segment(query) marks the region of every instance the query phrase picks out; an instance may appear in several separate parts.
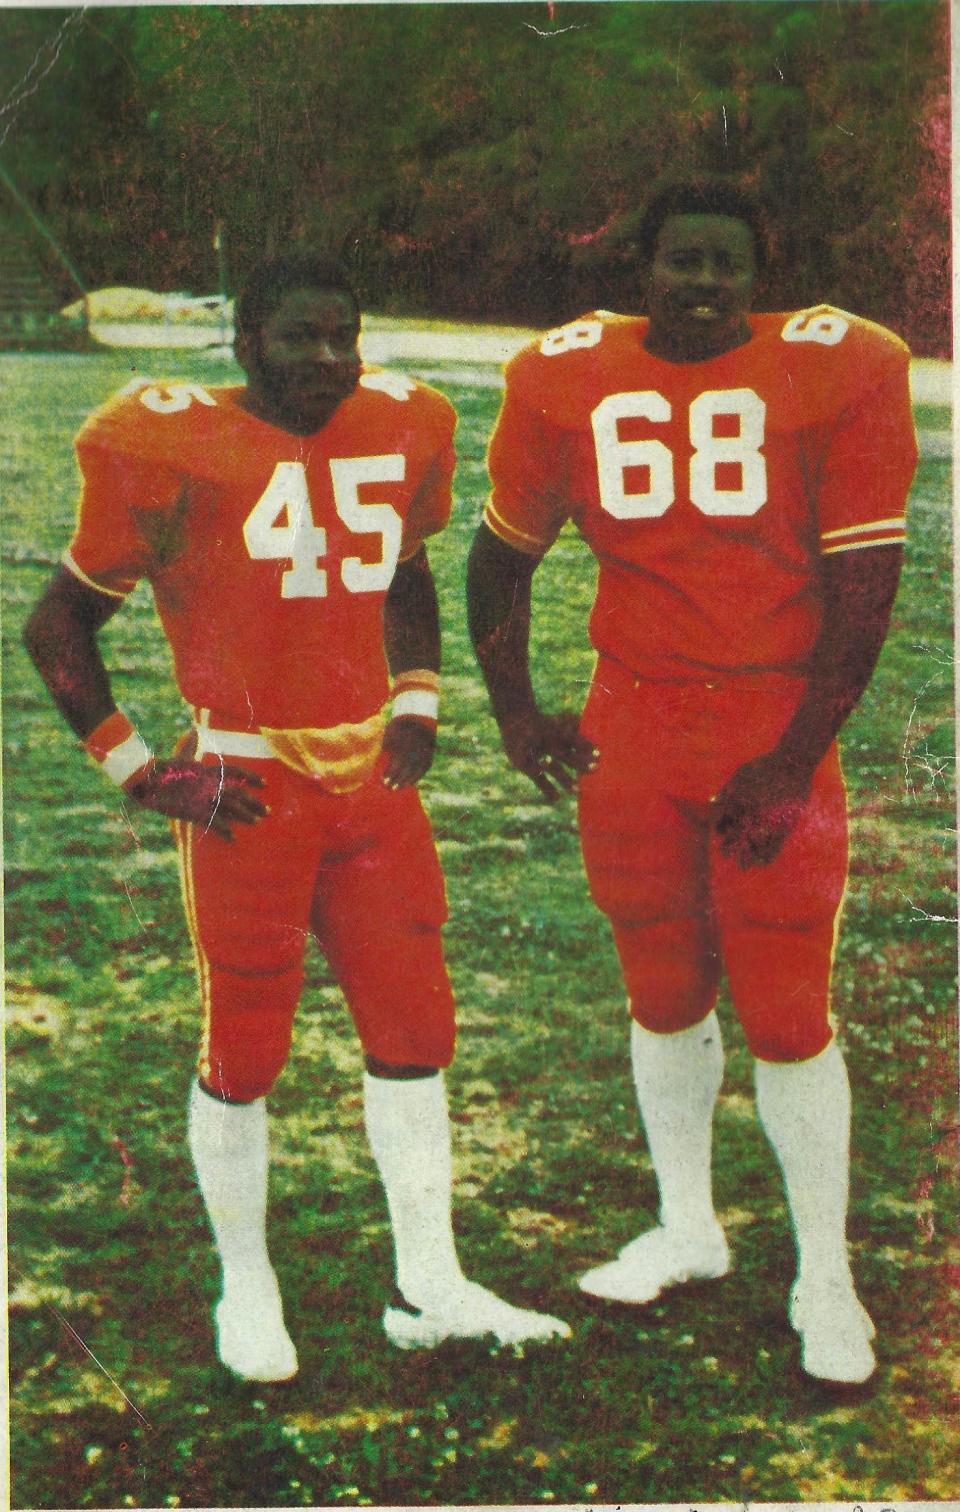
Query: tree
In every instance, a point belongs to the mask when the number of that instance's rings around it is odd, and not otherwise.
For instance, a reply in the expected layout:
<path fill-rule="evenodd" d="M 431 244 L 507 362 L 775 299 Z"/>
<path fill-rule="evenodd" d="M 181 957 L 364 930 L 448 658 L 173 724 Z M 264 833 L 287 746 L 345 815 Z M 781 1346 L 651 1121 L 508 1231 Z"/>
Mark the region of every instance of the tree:
<path fill-rule="evenodd" d="M 206 290 L 216 286 L 213 227 L 222 221 L 233 285 L 253 258 L 302 236 L 348 252 L 368 301 L 389 308 L 551 322 L 595 304 L 637 307 L 632 227 L 656 177 L 666 168 L 709 167 L 742 173 L 764 191 L 777 258 L 766 298 L 774 306 L 828 298 L 893 324 L 928 350 L 946 350 L 947 147 L 946 8 L 942 0 L 882 0 L 705 4 L 566 2 L 553 10 L 537 4 L 194 6 L 3 12 L 9 126 L 2 152 L 39 208 L 56 223 L 92 283 L 121 282 Z"/>

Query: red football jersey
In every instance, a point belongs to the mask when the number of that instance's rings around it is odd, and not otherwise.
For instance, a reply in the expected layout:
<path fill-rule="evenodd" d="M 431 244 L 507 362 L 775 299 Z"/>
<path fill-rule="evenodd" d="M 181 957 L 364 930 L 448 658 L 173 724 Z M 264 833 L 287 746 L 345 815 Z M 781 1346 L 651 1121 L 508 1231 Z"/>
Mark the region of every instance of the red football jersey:
<path fill-rule="evenodd" d="M 321 431 L 300 438 L 253 417 L 238 402 L 242 389 L 137 381 L 90 419 L 75 443 L 83 479 L 77 530 L 64 562 L 97 589 L 123 597 L 141 577 L 148 577 L 173 652 L 179 689 L 189 704 L 212 709 L 233 727 L 321 728 L 364 720 L 381 707 L 389 692 L 382 623 L 383 602 L 397 563 L 415 553 L 426 536 L 442 529 L 450 516 L 456 415 L 444 396 L 397 373 L 371 370 Z"/>
<path fill-rule="evenodd" d="M 506 395 L 488 456 L 493 489 L 484 519 L 505 542 L 536 556 L 544 552 L 570 517 L 600 560 L 598 590 L 591 618 L 591 638 L 597 650 L 650 677 L 698 676 L 706 669 L 802 669 L 820 628 L 819 555 L 904 540 L 906 500 L 917 458 L 908 382 L 909 349 L 891 332 L 844 312 L 823 306 L 797 313 L 754 315 L 749 342 L 716 358 L 682 365 L 644 351 L 647 320 L 596 312 L 548 334 L 508 364 Z"/>

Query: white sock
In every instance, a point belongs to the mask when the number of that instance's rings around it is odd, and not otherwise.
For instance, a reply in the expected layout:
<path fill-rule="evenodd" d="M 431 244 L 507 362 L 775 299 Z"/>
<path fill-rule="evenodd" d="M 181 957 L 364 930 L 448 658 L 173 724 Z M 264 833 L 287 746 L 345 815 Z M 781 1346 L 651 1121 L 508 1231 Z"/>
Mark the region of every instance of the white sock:
<path fill-rule="evenodd" d="M 717 1223 L 712 1196 L 712 1116 L 723 1077 L 723 1054 L 720 1024 L 714 1011 L 702 1021 L 688 1029 L 666 1034 L 653 1033 L 631 1021 L 631 1057 L 638 1102 L 659 1187 L 661 1225 L 679 1236 L 696 1236 Z"/>
<path fill-rule="evenodd" d="M 263 1098 L 247 1104 L 228 1104 L 208 1094 L 194 1080 L 189 1101 L 188 1138 L 199 1185 L 222 1264 L 224 1292 L 270 1270 L 266 1238 L 266 1212 L 268 1153 L 266 1104 Z"/>
<path fill-rule="evenodd" d="M 452 1187 L 452 1159 L 446 1094 L 443 1074 L 407 1081 L 376 1077 L 364 1073 L 364 1103 L 367 1137 L 384 1186 L 393 1230 L 397 1286 L 407 1302 L 420 1307 L 464 1281 L 456 1254 L 451 1215 Z"/>
<path fill-rule="evenodd" d="M 798 1262 L 797 1284 L 851 1284 L 846 1243 L 846 1219 L 849 1190 L 850 1091 L 845 1064 L 838 1045 L 833 1041 L 813 1059 L 797 1063 L 755 1062 L 755 1079 L 758 1115 L 781 1166 L 794 1232 Z"/>

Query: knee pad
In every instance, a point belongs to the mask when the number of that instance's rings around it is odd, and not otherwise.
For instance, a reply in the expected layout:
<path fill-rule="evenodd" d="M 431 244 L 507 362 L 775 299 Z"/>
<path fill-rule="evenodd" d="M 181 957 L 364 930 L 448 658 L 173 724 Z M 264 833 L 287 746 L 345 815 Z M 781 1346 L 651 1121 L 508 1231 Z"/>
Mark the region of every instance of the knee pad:
<path fill-rule="evenodd" d="M 439 926 L 409 923 L 396 932 L 389 952 L 370 951 L 364 958 L 340 963 L 340 980 L 365 1053 L 393 1065 L 412 1064 L 444 1068 L 452 1062 L 455 1045 L 455 1013 L 453 995 L 445 965 Z"/>
<path fill-rule="evenodd" d="M 679 919 L 650 924 L 633 924 L 620 920 L 613 921 L 613 931 L 629 999 L 631 1016 L 641 1027 L 656 1033 L 672 1033 L 700 1022 L 715 1005 L 720 973 L 720 960 L 706 923 L 692 919 Z"/>
<path fill-rule="evenodd" d="M 293 1023 L 303 977 L 299 969 L 288 972 L 239 977 L 216 971 L 211 973 L 210 1004 L 203 1030 L 198 1066 L 200 1078 L 209 1090 L 232 1101 L 247 1102 L 268 1095 L 289 1057 Z"/>
<path fill-rule="evenodd" d="M 757 1061 L 785 1064 L 809 1060 L 820 1054 L 831 1041 L 832 1031 L 827 1013 L 819 1012 L 802 1015 L 785 1012 L 783 1003 L 770 1007 L 766 1013 L 740 1014 L 740 1019 L 750 1052 Z"/>
<path fill-rule="evenodd" d="M 829 1001 L 834 935 L 831 923 L 800 931 L 733 930 L 723 943 L 731 995 L 751 1053 L 762 1061 L 787 1062 L 809 1059 L 822 1051 L 830 1040 Z"/>

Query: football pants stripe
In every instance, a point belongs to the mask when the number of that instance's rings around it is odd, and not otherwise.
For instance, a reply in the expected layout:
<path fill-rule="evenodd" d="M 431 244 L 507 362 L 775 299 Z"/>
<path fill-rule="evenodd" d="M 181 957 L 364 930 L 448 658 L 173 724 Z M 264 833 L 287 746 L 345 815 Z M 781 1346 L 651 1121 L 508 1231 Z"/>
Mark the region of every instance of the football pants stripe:
<path fill-rule="evenodd" d="M 202 1021 L 199 1057 L 199 1070 L 202 1078 L 207 1078 L 210 1072 L 211 998 L 211 977 L 209 961 L 201 944 L 192 871 L 193 839 L 193 826 L 185 821 L 174 821 L 173 827 L 177 846 L 182 897 L 187 924 L 194 950 L 200 992 Z"/>

